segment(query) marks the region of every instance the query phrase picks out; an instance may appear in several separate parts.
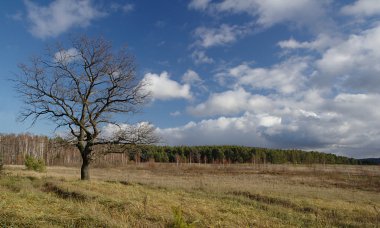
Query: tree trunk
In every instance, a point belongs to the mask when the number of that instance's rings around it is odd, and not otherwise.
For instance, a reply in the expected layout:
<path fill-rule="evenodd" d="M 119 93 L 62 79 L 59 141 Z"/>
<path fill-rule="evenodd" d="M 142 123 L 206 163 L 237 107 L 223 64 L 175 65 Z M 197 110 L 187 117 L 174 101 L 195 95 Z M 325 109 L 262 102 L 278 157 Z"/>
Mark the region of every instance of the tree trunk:
<path fill-rule="evenodd" d="M 87 145 L 85 147 L 81 147 L 80 150 L 82 157 L 81 175 L 81 180 L 89 180 L 90 178 L 90 172 L 89 172 L 91 160 L 92 147 Z"/>
<path fill-rule="evenodd" d="M 84 156 L 82 157 L 83 161 L 82 159 L 81 174 L 81 180 L 89 180 L 90 178 L 89 168 L 89 163 L 90 163 L 88 158 L 86 157 L 88 156 Z"/>

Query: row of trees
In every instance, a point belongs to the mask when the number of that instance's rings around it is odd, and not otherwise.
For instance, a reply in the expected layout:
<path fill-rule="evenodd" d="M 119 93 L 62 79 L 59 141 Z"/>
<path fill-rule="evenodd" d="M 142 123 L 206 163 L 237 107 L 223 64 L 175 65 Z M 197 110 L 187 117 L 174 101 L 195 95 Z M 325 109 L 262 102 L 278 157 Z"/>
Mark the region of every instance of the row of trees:
<path fill-rule="evenodd" d="M 41 136 L 29 134 L 0 134 L 0 156 L 4 164 L 10 164 L 19 165 L 24 164 L 24 161 L 27 156 L 43 159 L 47 165 L 75 165 L 80 163 L 80 157 L 77 158 L 77 152 L 74 147 L 69 145 L 64 141 L 58 138 L 51 139 L 45 136 Z"/>
<path fill-rule="evenodd" d="M 358 164 L 358 160 L 341 156 L 313 151 L 309 152 L 294 149 L 288 150 L 261 148 L 256 147 L 234 146 L 176 146 L 172 147 L 168 146 L 160 146 L 149 145 L 139 147 L 138 150 L 130 151 L 130 158 L 134 160 L 138 159 L 143 162 L 154 160 L 156 162 L 170 162 L 193 163 L 245 163 L 266 164 L 264 163 L 281 164 L 289 163 L 296 164 L 310 164 L 314 163 L 319 164 Z"/>
<path fill-rule="evenodd" d="M 131 146 L 122 146 L 114 145 L 111 147 L 103 145 L 93 149 L 100 155 L 94 163 L 100 165 L 126 165 L 129 161 L 140 162 L 146 162 L 150 161 L 159 162 L 184 163 L 206 163 L 219 164 L 242 163 L 265 164 L 265 163 L 280 164 L 290 163 L 293 164 L 356 164 L 360 163 L 358 160 L 337 155 L 317 152 L 307 152 L 299 150 L 284 150 L 252 147 L 236 146 L 159 146 L 153 145 Z M 81 162 L 80 154 L 77 153 L 75 146 L 68 143 L 60 138 L 49 138 L 45 136 L 38 136 L 27 134 L 16 135 L 14 134 L 3 135 L 0 135 L 0 155 L 3 155 L 3 160 L 4 164 L 23 164 L 25 156 L 31 156 L 44 159 L 47 165 L 79 166 Z"/>

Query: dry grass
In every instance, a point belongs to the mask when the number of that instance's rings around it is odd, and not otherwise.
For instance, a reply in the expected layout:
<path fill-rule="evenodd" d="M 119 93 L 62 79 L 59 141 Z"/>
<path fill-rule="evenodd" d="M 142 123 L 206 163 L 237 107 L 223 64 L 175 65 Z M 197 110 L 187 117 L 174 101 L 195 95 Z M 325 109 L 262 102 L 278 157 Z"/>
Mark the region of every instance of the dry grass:
<path fill-rule="evenodd" d="M 117 168 L 92 168 L 92 181 L 79 181 L 79 168 L 49 167 L 46 173 L 38 173 L 25 170 L 19 166 L 5 166 L 5 173 L 0 179 L 0 226 L 28 227 L 170 227 L 190 224 L 195 227 L 248 227 L 252 226 L 265 227 L 380 227 L 380 166 L 310 165 L 263 165 L 259 166 L 245 165 L 220 166 L 216 165 L 185 165 L 147 163 Z"/>

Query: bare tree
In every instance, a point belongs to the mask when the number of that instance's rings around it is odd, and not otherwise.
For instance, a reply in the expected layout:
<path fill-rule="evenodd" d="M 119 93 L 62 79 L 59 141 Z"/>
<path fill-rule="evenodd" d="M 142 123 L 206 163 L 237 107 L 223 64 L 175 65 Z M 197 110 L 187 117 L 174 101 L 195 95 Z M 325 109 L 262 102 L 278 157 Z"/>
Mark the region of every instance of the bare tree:
<path fill-rule="evenodd" d="M 89 166 L 95 157 L 94 148 L 99 145 L 127 144 L 132 145 L 153 143 L 157 141 L 152 128 L 149 124 L 126 125 L 129 127 L 120 128 L 111 136 L 102 134 L 101 130 L 106 125 L 118 126 L 114 120 L 117 113 L 128 114 L 137 112 L 149 95 L 145 88 L 144 82 L 138 80 L 136 76 L 136 70 L 134 58 L 124 49 L 117 53 L 113 51 L 110 43 L 101 38 L 93 39 L 85 37 L 79 37 L 72 40 L 72 48 L 64 49 L 62 45 L 57 45 L 52 48 L 48 48 L 47 54 L 41 57 L 33 58 L 28 65 L 20 64 L 21 73 L 15 81 L 17 90 L 24 100 L 25 106 L 21 116 L 22 121 L 31 118 L 33 122 L 43 117 L 50 119 L 60 128 L 66 128 L 69 132 L 82 157 L 81 176 L 82 181 L 90 179 Z"/>

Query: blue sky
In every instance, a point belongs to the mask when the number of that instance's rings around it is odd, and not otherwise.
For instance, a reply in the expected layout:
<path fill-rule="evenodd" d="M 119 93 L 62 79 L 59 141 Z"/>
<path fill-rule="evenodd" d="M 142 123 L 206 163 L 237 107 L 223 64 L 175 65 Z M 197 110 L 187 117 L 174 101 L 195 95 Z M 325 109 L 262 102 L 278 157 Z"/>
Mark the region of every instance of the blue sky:
<path fill-rule="evenodd" d="M 70 49 L 68 38 L 74 35 L 102 36 L 111 41 L 115 50 L 126 44 L 135 57 L 141 80 L 149 80 L 153 98 L 137 116 L 119 116 L 118 121 L 132 123 L 146 120 L 154 125 L 165 143 L 172 145 L 234 144 L 239 145 L 317 150 L 356 157 L 380 156 L 380 25 L 380 0 L 294 0 L 290 1 L 274 0 L 183 0 L 141 1 L 69 0 L 39 1 L 26 0 L 22 1 L 1 1 L 0 72 L 0 132 L 9 133 L 29 132 L 39 134 L 54 135 L 54 124 L 42 120 L 29 129 L 29 124 L 15 121 L 22 105 L 9 79 L 19 72 L 17 64 L 27 62 L 29 57 L 42 54 L 47 44 L 61 41 Z"/>

